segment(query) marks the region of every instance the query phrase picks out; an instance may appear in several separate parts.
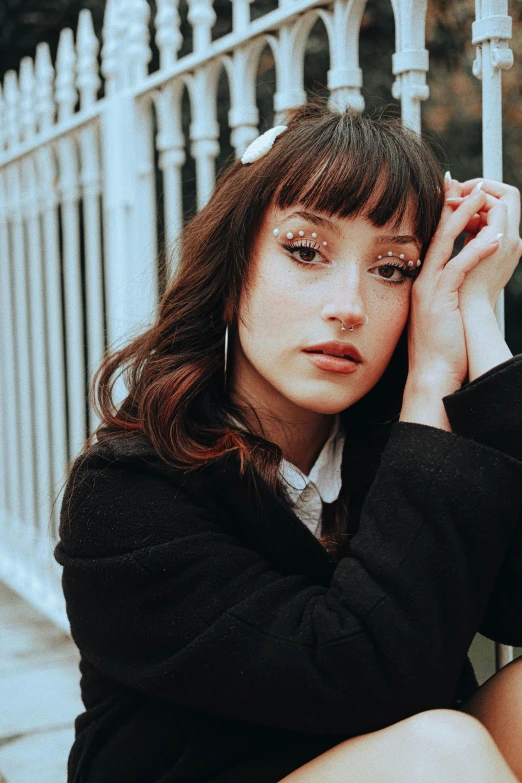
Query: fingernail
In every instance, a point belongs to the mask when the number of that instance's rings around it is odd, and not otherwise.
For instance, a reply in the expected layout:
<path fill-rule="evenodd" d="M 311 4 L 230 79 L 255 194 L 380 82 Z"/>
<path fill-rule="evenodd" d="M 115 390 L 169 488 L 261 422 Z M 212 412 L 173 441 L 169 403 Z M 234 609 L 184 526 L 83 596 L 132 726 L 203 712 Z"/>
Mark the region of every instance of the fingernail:
<path fill-rule="evenodd" d="M 449 170 L 445 172 L 444 177 L 447 181 L 451 182 L 451 176 Z"/>
<path fill-rule="evenodd" d="M 483 181 L 480 181 L 476 186 L 474 190 L 475 191 L 478 193 L 481 189 L 483 184 Z"/>
<path fill-rule="evenodd" d="M 503 237 L 503 233 L 498 233 L 496 236 L 496 240 L 497 240 L 501 241 L 499 240 Z"/>
<path fill-rule="evenodd" d="M 450 197 L 452 198 L 448 198 L 447 197 L 446 202 L 452 202 L 458 200 L 458 198 L 456 197 Z"/>

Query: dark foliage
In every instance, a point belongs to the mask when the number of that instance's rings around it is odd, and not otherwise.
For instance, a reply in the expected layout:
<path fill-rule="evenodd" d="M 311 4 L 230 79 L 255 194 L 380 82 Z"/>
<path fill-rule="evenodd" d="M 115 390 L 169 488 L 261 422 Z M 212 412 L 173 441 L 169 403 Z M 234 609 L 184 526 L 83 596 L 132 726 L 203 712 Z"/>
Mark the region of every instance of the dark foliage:
<path fill-rule="evenodd" d="M 430 54 L 430 70 L 427 77 L 431 97 L 422 105 L 423 132 L 428 136 L 445 168 L 461 181 L 481 175 L 482 170 L 481 83 L 471 72 L 476 49 L 471 43 L 471 26 L 475 16 L 475 3 L 471 0 L 433 0 L 428 7 L 426 46 Z M 10 68 L 16 68 L 22 56 L 33 55 L 38 41 L 48 41 L 54 57 L 61 28 L 69 26 L 75 30 L 80 9 L 88 8 L 92 11 L 96 32 L 101 37 L 105 0 L 3 0 L 0 4 L 0 75 Z M 367 110 L 386 104 L 397 104 L 390 93 L 394 78 L 391 72 L 391 59 L 395 44 L 394 18 L 389 0 L 369 0 L 363 17 L 360 39 L 360 61 L 364 80 L 363 93 Z M 511 3 L 509 11 L 513 19 L 513 36 L 510 45 L 514 53 L 514 66 L 503 73 L 504 111 L 503 157 L 504 163 L 504 181 L 522 190 L 522 170 L 519 164 L 522 154 L 522 4 Z M 325 95 L 329 58 L 326 30 L 319 20 L 311 31 L 305 59 L 305 85 L 309 95 Z M 522 264 L 507 287 L 505 294 L 507 340 L 513 353 L 522 352 Z M 272 96 L 275 90 L 275 68 L 268 45 L 261 58 L 258 72 L 257 97 L 260 114 L 260 132 L 273 124 Z M 223 72 L 220 79 L 217 103 L 221 150 L 217 160 L 217 168 L 229 165 L 233 151 L 230 142 L 227 117 L 230 101 L 227 81 Z M 188 145 L 184 176 L 184 208 L 187 219 L 195 212 L 195 168 Z M 231 31 L 231 0 L 214 0 L 217 21 L 213 31 L 214 40 Z M 184 40 L 179 57 L 192 51 L 191 27 L 187 20 L 187 1 L 181 0 L 179 10 Z M 275 0 L 256 0 L 251 9 L 253 19 L 274 8 Z M 190 120 L 187 95 L 183 101 L 184 128 L 187 134 Z M 154 45 L 150 71 L 158 69 L 159 59 Z M 155 0 L 151 0 L 151 39 L 154 31 Z M 158 197 L 161 202 L 161 181 L 158 187 Z"/>

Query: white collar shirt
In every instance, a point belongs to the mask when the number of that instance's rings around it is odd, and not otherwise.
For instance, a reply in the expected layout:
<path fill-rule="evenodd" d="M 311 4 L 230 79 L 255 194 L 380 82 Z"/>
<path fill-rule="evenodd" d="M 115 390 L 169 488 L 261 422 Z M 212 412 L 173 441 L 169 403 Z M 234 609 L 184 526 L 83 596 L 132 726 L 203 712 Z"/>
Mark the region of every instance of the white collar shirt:
<path fill-rule="evenodd" d="M 328 437 L 308 476 L 307 476 L 295 465 L 283 458 L 279 471 L 293 505 L 293 511 L 317 538 L 321 534 L 322 502 L 331 503 L 337 499 L 341 488 L 341 466 L 345 435 L 339 412 L 335 417 Z M 234 417 L 229 417 L 240 428 L 245 429 Z"/>

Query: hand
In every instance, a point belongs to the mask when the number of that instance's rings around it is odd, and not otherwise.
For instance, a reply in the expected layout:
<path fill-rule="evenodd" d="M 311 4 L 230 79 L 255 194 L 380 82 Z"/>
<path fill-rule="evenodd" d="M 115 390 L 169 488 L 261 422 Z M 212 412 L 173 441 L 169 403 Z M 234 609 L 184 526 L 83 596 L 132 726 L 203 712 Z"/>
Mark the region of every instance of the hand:
<path fill-rule="evenodd" d="M 451 258 L 455 240 L 470 222 L 474 215 L 481 211 L 487 201 L 486 192 L 473 190 L 468 196 L 455 206 L 445 201 L 439 223 L 426 254 L 421 271 L 413 285 L 410 318 L 408 327 L 409 381 L 413 378 L 420 385 L 433 384 L 454 390 L 460 387 L 467 375 L 468 365 L 464 328 L 459 305 L 459 291 L 467 275 L 479 262 L 495 253 L 499 247 L 499 240 L 489 241 L 498 233 L 496 229 L 485 228 L 455 256 Z M 445 188 L 447 193 L 450 187 L 445 181 Z"/>
<path fill-rule="evenodd" d="M 459 290 L 460 306 L 468 308 L 479 302 L 484 304 L 487 300 L 494 309 L 499 295 L 510 279 L 522 254 L 522 241 L 519 235 L 520 211 L 520 194 L 519 189 L 494 180 L 475 178 L 462 183 L 452 180 L 445 197 L 454 199 L 448 203 L 455 210 L 469 195 L 478 182 L 483 181 L 482 189 L 486 194 L 485 204 L 472 216 L 463 230 L 467 235 L 464 246 L 477 240 L 480 234 L 493 238 L 498 232 L 503 234 L 498 250 L 468 272 Z"/>

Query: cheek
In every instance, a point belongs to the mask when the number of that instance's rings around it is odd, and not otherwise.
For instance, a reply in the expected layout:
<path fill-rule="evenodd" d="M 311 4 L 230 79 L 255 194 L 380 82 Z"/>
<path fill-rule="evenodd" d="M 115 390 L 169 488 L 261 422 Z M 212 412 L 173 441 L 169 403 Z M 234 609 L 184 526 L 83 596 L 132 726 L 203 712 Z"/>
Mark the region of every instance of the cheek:
<path fill-rule="evenodd" d="M 411 296 L 411 286 L 406 283 L 407 289 L 403 292 L 402 288 L 397 292 L 383 293 L 375 300 L 369 317 L 374 319 L 374 329 L 372 329 L 373 354 L 377 360 L 377 364 L 381 366 L 378 372 L 386 366 L 392 355 L 399 339 L 406 326 L 409 317 Z"/>
<path fill-rule="evenodd" d="M 379 319 L 384 329 L 391 335 L 398 337 L 404 329 L 409 316 L 411 296 L 411 286 L 405 284 L 406 291 L 399 291 L 397 296 L 388 296 L 381 309 Z"/>
<path fill-rule="evenodd" d="M 410 281 L 395 287 L 384 284 L 372 292 L 372 297 L 371 308 L 383 329 L 387 329 L 393 332 L 397 331 L 401 332 L 407 321 L 409 313 L 411 300 L 411 291 L 412 287 Z"/>
<path fill-rule="evenodd" d="M 253 281 L 250 299 L 245 301 L 245 318 L 248 334 L 244 337 L 250 343 L 259 343 L 261 348 L 268 348 L 271 342 L 283 343 L 288 338 L 289 332 L 299 328 L 299 324 L 307 320 L 306 299 L 304 293 L 296 283 L 294 278 L 288 271 L 282 270 L 275 264 L 261 266 Z"/>

